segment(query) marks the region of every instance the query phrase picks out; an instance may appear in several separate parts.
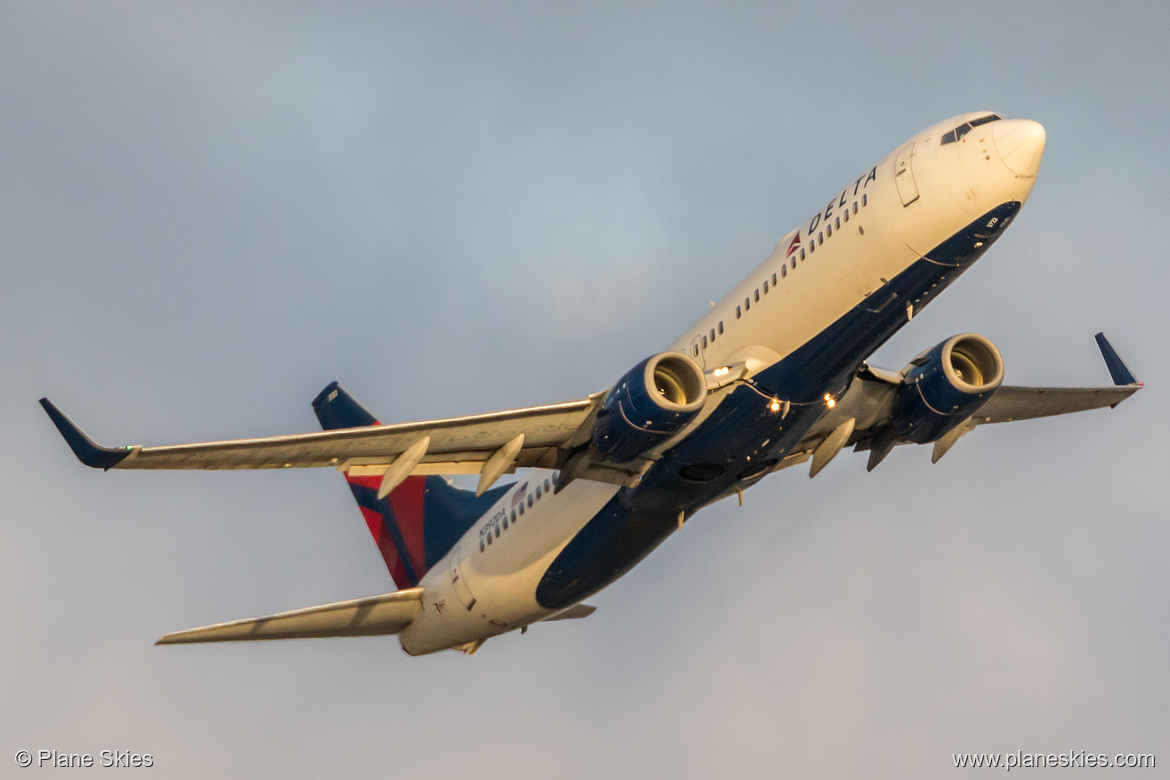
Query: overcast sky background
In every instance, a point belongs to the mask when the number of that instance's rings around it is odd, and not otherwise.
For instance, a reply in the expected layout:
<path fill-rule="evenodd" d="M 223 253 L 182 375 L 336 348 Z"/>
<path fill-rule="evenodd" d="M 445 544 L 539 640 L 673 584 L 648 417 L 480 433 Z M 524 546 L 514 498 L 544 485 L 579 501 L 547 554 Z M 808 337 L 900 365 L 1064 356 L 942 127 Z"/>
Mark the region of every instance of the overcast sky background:
<path fill-rule="evenodd" d="M 945 776 L 957 751 L 1151 753 L 1170 766 L 1170 537 L 1166 203 L 1170 9 L 1163 3 L 793 3 L 403 4 L 12 2 L 0 4 L 0 775 L 9 775 L 15 750 L 147 751 L 164 777 L 479 777 Z M 1001 347 L 1010 384 L 1108 384 L 1092 335 L 1103 329 L 1148 388 L 1116 410 L 978 430 L 932 467 L 928 447 L 901 448 L 869 475 L 862 455 L 844 454 L 814 482 L 794 468 L 702 513 L 629 575 L 593 599 L 596 615 L 490 640 L 476 656 L 405 657 L 393 638 L 157 648 L 151 642 L 170 630 L 388 591 L 391 582 L 339 475 L 325 470 L 272 473 L 98 473 L 78 464 L 35 401 L 47 394 L 102 444 L 160 444 L 313 430 L 309 400 L 334 378 L 389 423 L 583 397 L 666 344 L 840 187 L 919 129 L 959 112 L 984 109 L 1038 119 L 1049 131 L 1044 167 L 1023 215 L 988 255 L 878 353 L 876 364 L 899 368 L 918 351 L 960 331 L 981 332 Z"/>

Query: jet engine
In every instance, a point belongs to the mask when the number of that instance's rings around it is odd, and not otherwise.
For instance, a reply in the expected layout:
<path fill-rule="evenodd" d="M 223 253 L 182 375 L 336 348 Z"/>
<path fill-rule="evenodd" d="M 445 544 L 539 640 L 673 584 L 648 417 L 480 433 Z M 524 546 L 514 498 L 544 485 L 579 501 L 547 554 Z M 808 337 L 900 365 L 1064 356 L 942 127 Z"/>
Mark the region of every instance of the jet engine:
<path fill-rule="evenodd" d="M 642 361 L 621 378 L 608 393 L 599 410 L 592 429 L 592 444 L 596 453 L 606 460 L 615 463 L 629 462 L 676 434 L 695 418 L 704 405 L 707 393 L 706 380 L 701 368 L 687 355 L 667 352 L 652 356 Z"/>
<path fill-rule="evenodd" d="M 892 417 L 893 428 L 900 439 L 917 443 L 936 441 L 973 414 L 995 394 L 1002 382 L 1004 370 L 1001 355 L 991 341 L 977 334 L 960 334 L 946 340 L 916 357 L 904 370 L 904 383 L 895 399 Z"/>

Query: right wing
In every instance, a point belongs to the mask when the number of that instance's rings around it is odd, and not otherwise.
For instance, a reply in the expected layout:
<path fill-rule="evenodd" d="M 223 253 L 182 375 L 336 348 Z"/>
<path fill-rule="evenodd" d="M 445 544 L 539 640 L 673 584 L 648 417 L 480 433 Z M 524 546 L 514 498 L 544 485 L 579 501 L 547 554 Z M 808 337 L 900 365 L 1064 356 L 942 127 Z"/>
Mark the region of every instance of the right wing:
<path fill-rule="evenodd" d="M 797 447 L 777 465 L 776 469 L 791 467 L 813 459 L 810 475 L 815 476 L 844 446 L 853 446 L 854 451 L 870 451 L 868 470 L 875 468 L 894 446 L 907 443 L 893 436 L 891 424 L 892 407 L 903 380 L 902 373 L 865 366 L 858 374 L 832 411 L 819 420 Z M 969 418 L 934 443 L 932 462 L 940 459 L 960 437 L 981 425 L 1031 419 L 1116 406 L 1143 387 L 1100 332 L 1096 338 L 1115 385 L 1111 386 L 1089 387 L 1043 387 L 1001 386 L 992 397 Z"/>
<path fill-rule="evenodd" d="M 1113 408 L 1143 386 L 1121 359 L 1102 333 L 1098 333 L 1095 337 L 1114 383 L 1113 387 L 1074 388 L 1064 387 L 1003 387 L 975 414 L 975 422 L 979 424 L 1005 422 L 1076 412 L 1108 406 Z"/>
<path fill-rule="evenodd" d="M 1106 407 L 1114 407 L 1141 388 L 1140 384 L 1122 386 L 1088 387 L 1026 387 L 1004 386 L 974 415 L 973 422 L 980 424 L 1007 422 L 1071 413 Z"/>

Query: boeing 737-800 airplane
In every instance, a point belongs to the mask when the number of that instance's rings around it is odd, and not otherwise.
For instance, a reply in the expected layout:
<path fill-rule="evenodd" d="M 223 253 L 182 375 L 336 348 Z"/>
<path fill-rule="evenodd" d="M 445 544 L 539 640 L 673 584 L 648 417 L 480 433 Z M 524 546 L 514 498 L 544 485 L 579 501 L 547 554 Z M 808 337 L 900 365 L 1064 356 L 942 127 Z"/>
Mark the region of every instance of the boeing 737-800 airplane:
<path fill-rule="evenodd" d="M 397 587 L 392 593 L 166 634 L 159 643 L 397 634 L 404 651 L 413 655 L 453 648 L 473 652 L 488 638 L 542 621 L 584 617 L 594 610 L 582 601 L 626 573 L 703 506 L 751 487 L 769 473 L 809 461 L 813 477 L 846 445 L 867 452 L 871 471 L 898 443 L 931 443 L 935 462 L 975 426 L 1117 405 L 1141 387 L 1102 335 L 1096 337 L 1115 385 L 1089 388 L 1003 387 L 1003 360 L 990 340 L 975 334 L 954 335 L 917 356 L 900 372 L 869 366 L 866 359 L 981 256 L 1009 226 L 1032 191 L 1044 151 L 1045 130 L 1033 121 L 976 111 L 930 126 L 836 191 L 737 285 L 660 353 L 640 362 L 608 389 L 578 401 L 443 420 L 383 426 L 334 382 L 312 402 L 324 432 L 173 446 L 99 447 L 45 398 L 40 401 L 74 452 L 88 466 L 106 469 L 232 469 L 330 467 L 343 472 Z M 476 491 L 456 489 L 442 474 L 479 474 Z M 528 475 L 512 485 L 494 486 L 501 476 L 521 467 Z"/>

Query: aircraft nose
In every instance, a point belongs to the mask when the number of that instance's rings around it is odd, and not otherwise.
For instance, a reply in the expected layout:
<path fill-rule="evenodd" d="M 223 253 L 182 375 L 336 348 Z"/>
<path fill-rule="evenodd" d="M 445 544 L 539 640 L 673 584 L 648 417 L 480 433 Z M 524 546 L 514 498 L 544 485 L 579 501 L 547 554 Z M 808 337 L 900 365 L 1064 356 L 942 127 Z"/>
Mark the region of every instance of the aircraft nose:
<path fill-rule="evenodd" d="M 992 135 L 993 143 L 1001 159 L 1008 169 L 1017 175 L 1030 178 L 1038 173 L 1046 142 L 1046 133 L 1044 127 L 1036 121 L 1024 119 L 1006 119 L 994 123 Z"/>

